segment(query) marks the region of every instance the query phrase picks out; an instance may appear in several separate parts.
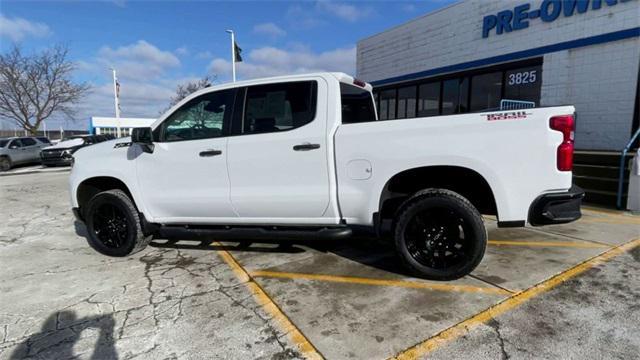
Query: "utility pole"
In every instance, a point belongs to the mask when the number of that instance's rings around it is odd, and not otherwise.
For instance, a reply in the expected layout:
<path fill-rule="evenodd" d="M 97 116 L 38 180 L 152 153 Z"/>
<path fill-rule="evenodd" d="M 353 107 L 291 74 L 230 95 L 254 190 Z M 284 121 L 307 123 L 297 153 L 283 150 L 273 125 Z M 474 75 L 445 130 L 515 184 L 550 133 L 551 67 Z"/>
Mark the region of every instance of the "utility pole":
<path fill-rule="evenodd" d="M 236 60 L 235 45 L 235 41 L 234 34 L 233 30 L 226 30 L 226 32 L 230 34 L 231 38 L 231 49 L 232 69 L 232 78 L 233 82 L 236 82 Z"/>
<path fill-rule="evenodd" d="M 118 138 L 121 137 L 120 121 L 120 117 L 119 94 L 119 84 L 117 80 L 117 76 L 115 68 L 111 68 L 113 77 L 114 97 L 115 110 L 116 124 L 116 133 Z"/>

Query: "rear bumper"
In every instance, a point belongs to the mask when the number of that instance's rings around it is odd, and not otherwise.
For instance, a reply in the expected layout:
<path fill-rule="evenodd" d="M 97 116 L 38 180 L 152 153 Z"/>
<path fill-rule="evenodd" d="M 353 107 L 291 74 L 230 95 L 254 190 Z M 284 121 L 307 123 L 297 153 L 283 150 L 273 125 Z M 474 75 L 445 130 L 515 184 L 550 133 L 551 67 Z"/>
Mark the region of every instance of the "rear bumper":
<path fill-rule="evenodd" d="M 574 185 L 566 192 L 545 194 L 538 197 L 532 204 L 530 208 L 528 222 L 534 226 L 540 226 L 552 224 L 559 224 L 571 222 L 577 220 L 581 217 L 580 207 L 584 196 L 584 191 L 579 187 Z"/>

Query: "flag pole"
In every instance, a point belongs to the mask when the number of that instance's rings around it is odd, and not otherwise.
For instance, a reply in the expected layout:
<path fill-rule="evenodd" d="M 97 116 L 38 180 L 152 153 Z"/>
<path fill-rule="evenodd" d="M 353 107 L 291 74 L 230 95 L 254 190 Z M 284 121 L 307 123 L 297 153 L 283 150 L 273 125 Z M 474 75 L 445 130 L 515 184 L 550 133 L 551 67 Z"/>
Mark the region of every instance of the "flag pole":
<path fill-rule="evenodd" d="M 117 80 L 116 70 L 113 68 L 111 68 L 113 77 L 114 99 L 115 108 L 116 126 L 116 133 L 118 138 L 121 137 L 120 120 L 120 115 L 119 100 Z"/>
<path fill-rule="evenodd" d="M 236 82 L 236 66 L 235 41 L 234 34 L 233 30 L 226 30 L 226 32 L 230 34 L 231 38 L 231 49 L 232 69 L 232 78 L 233 82 Z"/>

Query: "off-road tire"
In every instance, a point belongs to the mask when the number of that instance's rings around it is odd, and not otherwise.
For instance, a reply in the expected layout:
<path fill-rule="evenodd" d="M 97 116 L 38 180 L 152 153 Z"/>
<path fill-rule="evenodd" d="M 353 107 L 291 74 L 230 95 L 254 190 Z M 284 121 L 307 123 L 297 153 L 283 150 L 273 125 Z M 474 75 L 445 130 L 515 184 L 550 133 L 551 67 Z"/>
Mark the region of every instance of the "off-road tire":
<path fill-rule="evenodd" d="M 153 236 L 145 236 L 143 231 L 139 213 L 134 204 L 127 194 L 123 190 L 115 189 L 98 193 L 89 200 L 84 213 L 84 217 L 87 228 L 89 245 L 102 254 L 117 257 L 122 257 L 131 255 L 145 248 L 151 240 Z M 126 222 L 127 227 L 126 236 L 122 242 L 121 246 L 114 247 L 106 245 L 105 242 L 98 237 L 96 226 L 101 226 L 95 222 L 97 218 L 96 212 L 100 210 L 104 205 L 112 206 L 120 210 Z"/>
<path fill-rule="evenodd" d="M 459 194 L 445 189 L 425 189 L 416 194 L 401 207 L 395 220 L 393 233 L 396 251 L 404 267 L 416 276 L 433 280 L 453 280 L 464 276 L 473 271 L 483 258 L 487 242 L 487 232 L 480 213 L 468 200 Z M 464 223 L 464 238 L 458 241 L 464 243 L 466 247 L 460 263 L 450 267 L 440 268 L 431 267 L 417 260 L 415 256 L 410 255 L 412 250 L 415 255 L 415 246 L 410 250 L 411 242 L 415 243 L 423 240 L 411 240 L 406 236 L 409 224 L 419 214 L 429 211 L 435 211 L 434 209 L 446 210 L 452 213 L 451 218 Z M 428 240 L 424 240 L 425 248 Z"/>

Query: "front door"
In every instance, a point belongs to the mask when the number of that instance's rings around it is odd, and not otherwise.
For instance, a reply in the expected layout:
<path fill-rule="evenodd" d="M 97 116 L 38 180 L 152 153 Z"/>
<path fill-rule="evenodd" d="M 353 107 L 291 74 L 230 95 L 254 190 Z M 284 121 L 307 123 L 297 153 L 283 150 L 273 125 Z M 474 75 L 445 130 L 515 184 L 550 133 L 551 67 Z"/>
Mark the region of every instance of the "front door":
<path fill-rule="evenodd" d="M 246 88 L 243 116 L 234 117 L 233 136 L 228 139 L 228 166 L 231 185 L 231 202 L 242 221 L 249 223 L 327 223 L 326 219 L 330 196 L 326 131 L 326 103 L 318 104 L 318 93 L 326 92 L 327 87 L 323 81 L 299 81 L 292 82 L 252 86 Z"/>
<path fill-rule="evenodd" d="M 201 95 L 189 101 L 174 112 L 154 131 L 154 153 L 141 153 L 137 159 L 137 174 L 146 209 L 157 223 L 215 223 L 221 219 L 235 216 L 229 200 L 229 181 L 226 162 L 228 154 L 227 147 L 227 135 L 235 94 L 235 90 L 222 90 Z"/>
<path fill-rule="evenodd" d="M 27 161 L 28 157 L 27 150 L 22 143 L 21 139 L 13 139 L 7 148 L 9 152 L 11 160 L 14 164 L 18 163 L 22 163 Z"/>

